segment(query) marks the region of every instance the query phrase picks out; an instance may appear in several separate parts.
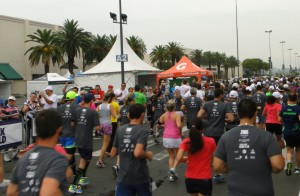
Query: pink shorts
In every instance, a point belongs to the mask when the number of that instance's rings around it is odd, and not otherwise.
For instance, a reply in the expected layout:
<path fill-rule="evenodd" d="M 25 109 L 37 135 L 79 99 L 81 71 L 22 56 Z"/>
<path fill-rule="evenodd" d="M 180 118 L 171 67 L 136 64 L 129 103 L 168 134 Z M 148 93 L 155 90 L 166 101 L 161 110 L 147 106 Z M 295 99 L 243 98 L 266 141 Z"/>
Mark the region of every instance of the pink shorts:
<path fill-rule="evenodd" d="M 101 124 L 100 127 L 100 133 L 107 135 L 111 135 L 112 133 L 112 125 L 110 124 Z"/>

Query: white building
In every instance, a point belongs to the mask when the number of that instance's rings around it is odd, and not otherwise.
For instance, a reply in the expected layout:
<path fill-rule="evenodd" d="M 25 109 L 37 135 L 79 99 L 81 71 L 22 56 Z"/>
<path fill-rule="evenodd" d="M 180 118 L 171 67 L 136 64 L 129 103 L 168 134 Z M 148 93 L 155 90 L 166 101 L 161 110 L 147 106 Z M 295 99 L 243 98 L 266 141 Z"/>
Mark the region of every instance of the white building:
<path fill-rule="evenodd" d="M 31 80 L 35 76 L 44 74 L 44 66 L 40 60 L 39 66 L 31 67 L 28 57 L 30 55 L 24 55 L 27 50 L 35 44 L 31 42 L 24 43 L 28 39 L 27 35 L 32 34 L 38 29 L 51 29 L 54 31 L 60 30 L 58 25 L 49 24 L 28 20 L 16 18 L 0 15 L 0 79 L 8 80 L 12 80 L 12 94 L 17 94 L 26 95 L 26 81 Z M 67 70 L 61 70 L 57 64 L 54 66 L 50 65 L 50 72 L 55 72 L 60 74 L 64 74 Z M 82 59 L 75 59 L 75 65 L 82 69 Z"/>

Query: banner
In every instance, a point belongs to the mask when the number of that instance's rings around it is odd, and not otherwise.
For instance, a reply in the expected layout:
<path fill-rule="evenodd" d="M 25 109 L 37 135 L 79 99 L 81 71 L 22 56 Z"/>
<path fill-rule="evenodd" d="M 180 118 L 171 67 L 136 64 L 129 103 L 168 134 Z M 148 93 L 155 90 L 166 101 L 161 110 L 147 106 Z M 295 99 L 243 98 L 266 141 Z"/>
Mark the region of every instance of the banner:
<path fill-rule="evenodd" d="M 22 130 L 23 132 L 22 126 L 22 122 L 23 121 L 14 119 L 12 120 L 8 120 L 0 121 L 0 150 L 5 149 L 11 148 L 12 147 L 16 147 L 22 144 Z"/>

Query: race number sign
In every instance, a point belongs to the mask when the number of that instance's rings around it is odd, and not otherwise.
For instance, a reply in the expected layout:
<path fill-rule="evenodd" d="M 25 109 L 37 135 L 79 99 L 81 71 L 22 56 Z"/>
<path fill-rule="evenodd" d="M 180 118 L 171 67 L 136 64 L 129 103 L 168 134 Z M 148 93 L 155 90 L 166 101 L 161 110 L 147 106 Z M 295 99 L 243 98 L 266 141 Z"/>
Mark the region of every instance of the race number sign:
<path fill-rule="evenodd" d="M 0 121 L 0 150 L 7 149 L 12 147 L 16 147 L 22 144 L 22 130 L 23 132 L 22 125 L 22 121 L 18 119 L 11 119 L 13 120 L 8 120 Z"/>

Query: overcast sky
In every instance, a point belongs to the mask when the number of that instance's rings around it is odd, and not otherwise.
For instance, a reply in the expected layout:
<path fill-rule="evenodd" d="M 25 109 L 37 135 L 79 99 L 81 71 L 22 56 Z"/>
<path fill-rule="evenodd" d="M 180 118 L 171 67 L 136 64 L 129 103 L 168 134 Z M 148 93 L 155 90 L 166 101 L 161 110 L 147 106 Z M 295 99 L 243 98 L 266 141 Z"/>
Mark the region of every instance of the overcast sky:
<path fill-rule="evenodd" d="M 128 37 L 132 35 L 138 36 L 143 39 L 147 47 L 149 54 L 155 45 L 164 44 L 173 41 L 181 43 L 184 47 L 195 49 L 199 49 L 224 52 L 228 55 L 236 55 L 235 6 L 235 0 L 147 0 L 122 0 L 122 12 L 128 15 L 128 24 L 124 26 L 124 36 Z M 290 54 L 287 48 L 292 48 L 292 66 L 295 67 L 295 53 L 300 56 L 300 0 L 237 0 L 238 8 L 239 42 L 239 52 L 241 61 L 247 58 L 260 58 L 267 62 L 269 54 L 269 49 L 268 34 L 264 31 L 272 29 L 271 38 L 271 49 L 273 62 L 273 66 L 281 68 L 282 62 L 282 45 L 278 42 L 287 41 L 284 45 L 284 57 L 286 68 L 290 63 Z M 79 21 L 80 27 L 95 34 L 119 34 L 119 26 L 112 23 L 109 12 L 119 13 L 119 0 L 53 0 L 49 1 L 39 0 L 0 0 L 0 15 L 10 16 L 38 21 L 53 24 L 62 25 L 65 19 L 74 19 Z M 297 65 L 300 65 L 297 58 Z"/>

